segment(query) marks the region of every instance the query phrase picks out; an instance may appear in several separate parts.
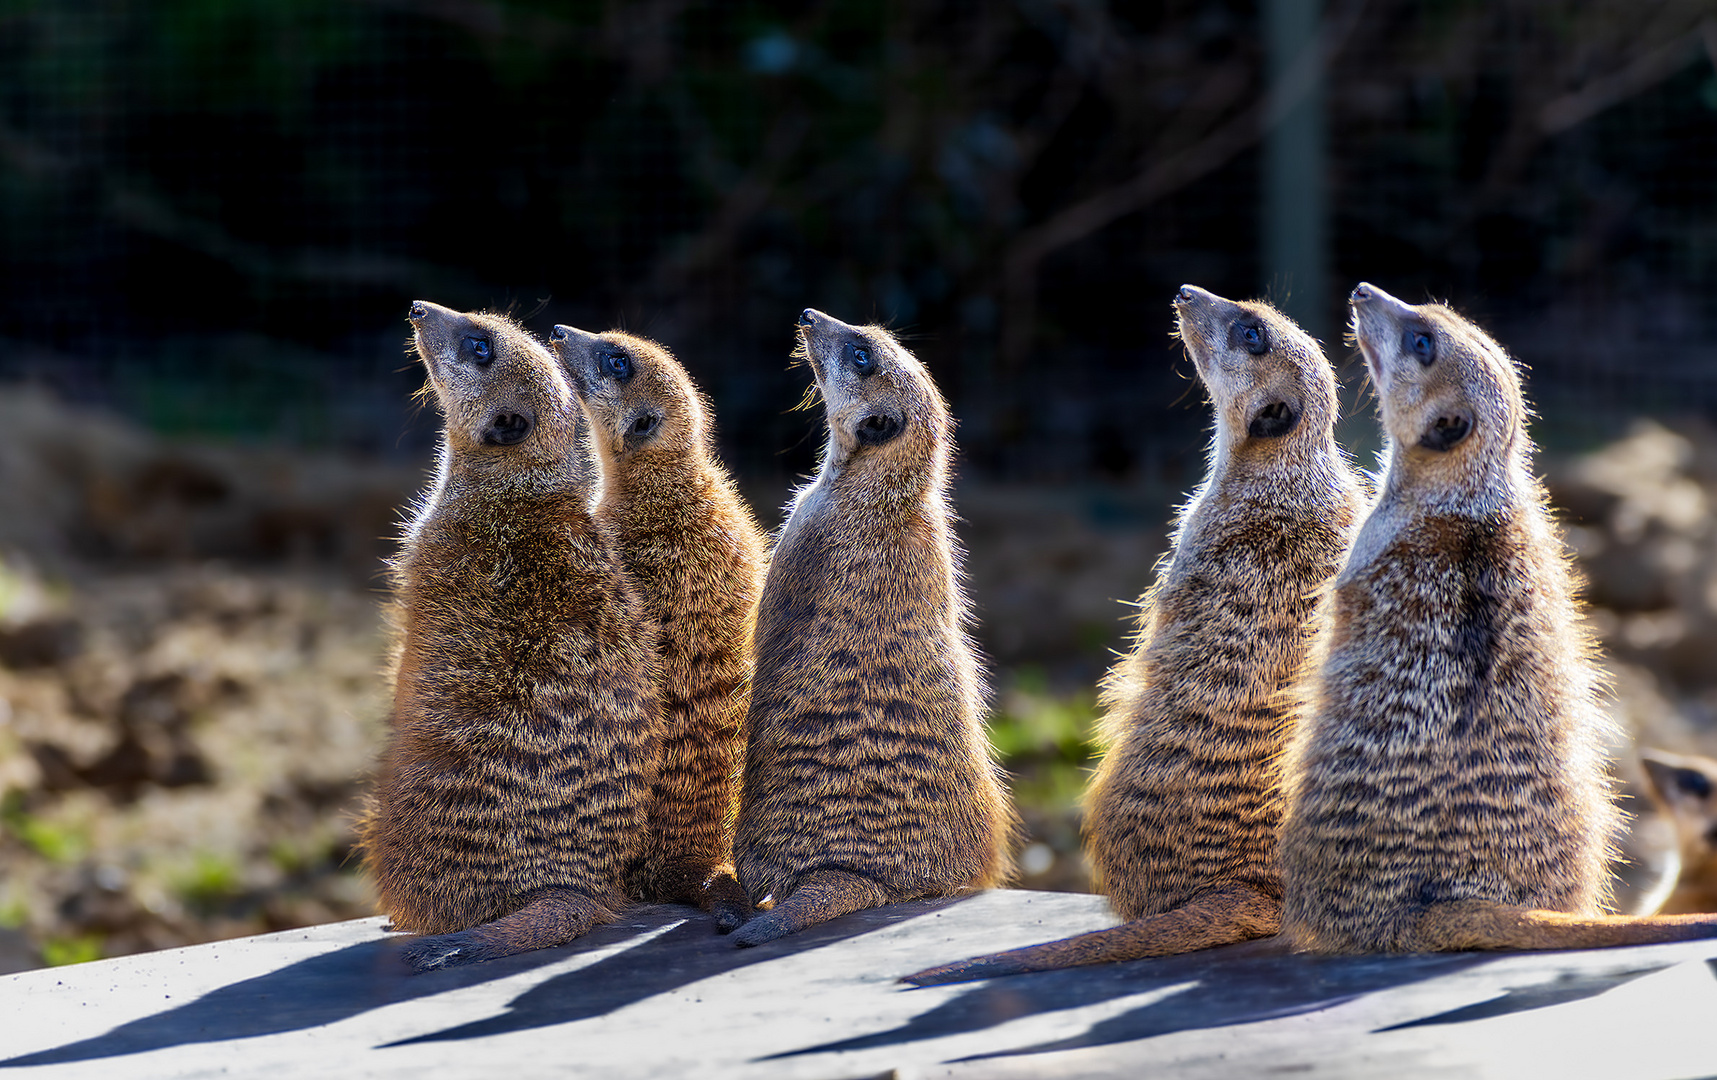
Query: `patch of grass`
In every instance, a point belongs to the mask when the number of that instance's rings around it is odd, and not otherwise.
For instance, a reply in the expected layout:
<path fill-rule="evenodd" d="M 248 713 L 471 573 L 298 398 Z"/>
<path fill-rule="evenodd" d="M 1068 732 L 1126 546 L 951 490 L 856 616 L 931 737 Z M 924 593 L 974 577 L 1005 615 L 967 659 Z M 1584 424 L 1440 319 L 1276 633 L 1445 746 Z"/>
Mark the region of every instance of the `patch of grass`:
<path fill-rule="evenodd" d="M 273 865 L 288 875 L 297 873 L 309 865 L 313 857 L 301 844 L 287 839 L 278 839 L 268 847 L 268 858 Z"/>
<path fill-rule="evenodd" d="M 12 608 L 24 592 L 27 584 L 22 577 L 0 560 L 0 617 L 4 617 Z"/>
<path fill-rule="evenodd" d="M 317 872 L 336 865 L 340 862 L 337 844 L 319 829 L 307 834 L 277 839 L 268 846 L 267 855 L 270 862 L 284 874 L 295 875 Z"/>
<path fill-rule="evenodd" d="M 42 956 L 45 963 L 52 967 L 86 962 L 103 958 L 103 939 L 98 935 L 78 935 L 76 936 L 50 938 L 42 945 Z"/>
<path fill-rule="evenodd" d="M 88 852 L 90 844 L 87 835 L 78 827 L 54 823 L 24 811 L 21 798 L 13 797 L 0 804 L 0 826 L 42 857 L 56 864 L 64 865 L 78 861 Z"/>
<path fill-rule="evenodd" d="M 235 858 L 204 852 L 196 855 L 190 865 L 171 880 L 171 889 L 189 908 L 203 915 L 211 914 L 243 893 L 242 871 Z"/>
<path fill-rule="evenodd" d="M 1001 697 L 989 725 L 990 742 L 1002 763 L 1012 776 L 1015 799 L 1023 807 L 1059 808 L 1074 805 L 1083 793 L 1090 769 L 1095 760 L 1096 694 L 1091 688 L 1058 694 L 1051 690 L 1041 669 L 1023 668 L 1016 672 L 1011 686 Z"/>
<path fill-rule="evenodd" d="M 5 902 L 0 904 L 0 928 L 16 930 L 22 928 L 28 918 L 28 907 L 19 897 L 11 897 Z"/>

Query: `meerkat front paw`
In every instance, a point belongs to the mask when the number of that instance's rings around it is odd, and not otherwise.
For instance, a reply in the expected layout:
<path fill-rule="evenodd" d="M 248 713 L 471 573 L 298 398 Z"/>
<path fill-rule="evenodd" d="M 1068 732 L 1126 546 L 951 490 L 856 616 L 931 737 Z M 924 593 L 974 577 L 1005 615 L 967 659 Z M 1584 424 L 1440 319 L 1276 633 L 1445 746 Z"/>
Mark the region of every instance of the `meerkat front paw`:
<path fill-rule="evenodd" d="M 754 946 L 786 936 L 794 931 L 793 927 L 780 911 L 759 914 L 731 932 L 730 939 L 735 945 L 742 948 Z"/>

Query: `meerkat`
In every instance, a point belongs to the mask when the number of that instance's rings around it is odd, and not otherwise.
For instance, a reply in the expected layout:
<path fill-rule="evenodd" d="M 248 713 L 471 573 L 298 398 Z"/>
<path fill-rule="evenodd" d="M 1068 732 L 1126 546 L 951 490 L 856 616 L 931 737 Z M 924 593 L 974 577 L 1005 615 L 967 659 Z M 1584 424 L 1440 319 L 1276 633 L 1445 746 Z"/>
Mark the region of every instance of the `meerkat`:
<path fill-rule="evenodd" d="M 604 482 L 596 514 L 617 539 L 620 555 L 660 630 L 660 697 L 665 729 L 638 888 L 644 899 L 697 904 L 715 913 L 719 929 L 730 930 L 744 921 L 750 907 L 731 871 L 731 847 L 745 714 L 749 702 L 753 624 L 765 560 L 765 537 L 714 454 L 709 404 L 677 361 L 658 344 L 619 332 L 597 335 L 557 324 L 549 340 L 585 410 Z"/>
<path fill-rule="evenodd" d="M 582 414 L 554 357 L 516 324 L 498 315 L 456 312 L 421 300 L 410 309 L 417 351 L 445 421 L 436 476 L 411 522 L 392 568 L 398 628 L 391 731 L 359 834 L 364 861 L 395 929 L 423 935 L 404 946 L 406 960 L 420 970 L 478 961 L 563 943 L 610 919 L 629 899 L 625 882 L 641 854 L 660 735 L 654 627 L 590 508 L 595 477 L 584 441 Z"/>
<path fill-rule="evenodd" d="M 904 980 L 922 985 L 1186 952 L 1277 933 L 1282 895 L 1274 848 L 1281 808 L 1275 768 L 1300 705 L 1296 692 L 1313 639 L 1327 621 L 1328 584 L 1340 568 L 1363 508 L 1364 484 L 1333 437 L 1340 403 L 1333 371 L 1318 342 L 1265 302 L 1235 303 L 1188 284 L 1173 299 L 1179 335 L 1211 400 L 1216 418 L 1205 481 L 1180 513 L 1169 552 L 1144 598 L 1131 651 L 1104 680 L 1102 733 L 1107 750 L 1087 792 L 1085 833 L 1098 884 L 1125 925 L 917 972 Z"/>
<path fill-rule="evenodd" d="M 1309 686 L 1309 709 L 1284 761 L 1285 812 L 1278 855 L 1284 882 L 1283 934 L 1298 951 L 1359 952 L 1581 948 L 1678 940 L 1717 934 L 1717 918 L 1606 916 L 1609 853 L 1620 822 L 1603 759 L 1609 719 L 1601 706 L 1593 645 L 1578 616 L 1568 556 L 1546 510 L 1544 491 L 1532 472 L 1527 409 L 1513 361 L 1485 332 L 1441 304 L 1409 305 L 1367 283 L 1351 294 L 1352 326 L 1380 403 L 1387 446 L 1381 491 L 1338 578 L 1327 656 Z"/>
<path fill-rule="evenodd" d="M 826 405 L 828 440 L 817 477 L 797 492 L 771 557 L 756 622 L 756 662 L 734 854 L 738 877 L 755 902 L 774 904 L 733 933 L 737 945 L 756 945 L 860 909 L 993 886 L 1009 876 L 1015 817 L 988 747 L 984 725 L 985 690 L 973 647 L 948 494 L 953 421 L 929 374 L 916 358 L 882 327 L 854 327 L 808 308 L 798 322 L 799 347 Z"/>
<path fill-rule="evenodd" d="M 1665 914 L 1717 912 L 1717 759 L 1694 755 L 1679 755 L 1653 749 L 1642 749 L 1639 755 L 1653 793 L 1673 823 L 1679 842 L 1679 872 L 1674 885 L 1660 910 Z"/>

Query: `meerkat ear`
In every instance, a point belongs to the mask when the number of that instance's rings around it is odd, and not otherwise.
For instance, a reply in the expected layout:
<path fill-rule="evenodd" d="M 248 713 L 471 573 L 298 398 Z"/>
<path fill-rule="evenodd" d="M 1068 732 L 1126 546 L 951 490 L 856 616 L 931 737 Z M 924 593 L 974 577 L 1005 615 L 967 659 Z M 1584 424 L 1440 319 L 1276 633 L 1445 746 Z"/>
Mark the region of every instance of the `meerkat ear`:
<path fill-rule="evenodd" d="M 650 439 L 659 429 L 663 417 L 658 412 L 651 410 L 640 411 L 627 425 L 624 434 L 624 443 L 627 450 L 634 449 Z"/>
<path fill-rule="evenodd" d="M 1667 803 L 1692 799 L 1702 803 L 1708 800 L 1717 786 L 1717 763 L 1704 759 L 1677 757 L 1649 749 L 1642 749 L 1641 758 L 1648 779 Z"/>
<path fill-rule="evenodd" d="M 1277 400 L 1266 404 L 1254 414 L 1248 425 L 1248 435 L 1255 438 L 1272 438 L 1286 435 L 1296 427 L 1300 418 L 1300 410 L 1288 402 Z"/>
<path fill-rule="evenodd" d="M 860 445 L 877 446 L 896 438 L 904 429 L 904 418 L 890 411 L 880 411 L 866 416 L 859 421 L 854 430 L 854 436 Z"/>
<path fill-rule="evenodd" d="M 1461 442 L 1470 434 L 1473 425 L 1470 415 L 1464 410 L 1455 410 L 1437 416 L 1418 441 L 1420 446 L 1436 451 L 1448 451 Z"/>
<path fill-rule="evenodd" d="M 522 442 L 530 433 L 534 425 L 530 417 L 524 414 L 511 412 L 499 412 L 494 415 L 482 434 L 482 443 L 491 446 L 511 446 Z"/>

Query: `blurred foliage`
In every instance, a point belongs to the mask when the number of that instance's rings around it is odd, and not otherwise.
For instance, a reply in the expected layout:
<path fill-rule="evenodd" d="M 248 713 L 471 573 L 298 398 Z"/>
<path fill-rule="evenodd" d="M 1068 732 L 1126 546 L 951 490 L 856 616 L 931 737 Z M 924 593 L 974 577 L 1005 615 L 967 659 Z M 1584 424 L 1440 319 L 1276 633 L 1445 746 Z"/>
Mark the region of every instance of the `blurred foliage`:
<path fill-rule="evenodd" d="M 1024 810 L 1061 811 L 1077 806 L 1097 757 L 1095 692 L 1089 689 L 1053 692 L 1042 669 L 1029 664 L 1013 672 L 1010 686 L 1000 697 L 989 721 L 990 745 L 1011 777 L 1015 800 Z"/>
<path fill-rule="evenodd" d="M 8 828 L 38 854 L 52 862 L 62 864 L 71 864 L 81 858 L 88 848 L 87 838 L 74 828 L 59 825 L 26 815 L 22 815 L 8 823 Z"/>
<path fill-rule="evenodd" d="M 89 848 L 88 837 L 76 825 L 51 821 L 25 811 L 23 793 L 13 789 L 6 791 L 0 805 L 0 826 L 38 855 L 54 864 L 69 865 L 84 857 Z"/>
<path fill-rule="evenodd" d="M 42 957 L 47 966 L 61 966 L 97 960 L 103 958 L 103 938 L 94 934 L 68 937 L 55 937 L 47 939 L 42 946 Z"/>
<path fill-rule="evenodd" d="M 171 876 L 171 888 L 192 912 L 205 917 L 215 914 L 225 905 L 243 894 L 243 871 L 233 856 L 201 851 L 193 856 L 189 864 L 181 868 Z"/>

